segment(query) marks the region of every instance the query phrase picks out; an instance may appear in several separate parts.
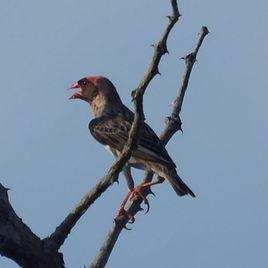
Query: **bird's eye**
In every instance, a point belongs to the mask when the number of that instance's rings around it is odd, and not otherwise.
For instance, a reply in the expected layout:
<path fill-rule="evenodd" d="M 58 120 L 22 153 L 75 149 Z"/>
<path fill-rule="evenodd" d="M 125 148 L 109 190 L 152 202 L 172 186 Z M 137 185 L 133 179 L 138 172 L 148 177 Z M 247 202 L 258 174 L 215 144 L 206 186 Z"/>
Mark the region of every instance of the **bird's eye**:
<path fill-rule="evenodd" d="M 87 81 L 83 80 L 85 81 L 82 81 L 82 85 L 86 86 L 87 85 Z"/>

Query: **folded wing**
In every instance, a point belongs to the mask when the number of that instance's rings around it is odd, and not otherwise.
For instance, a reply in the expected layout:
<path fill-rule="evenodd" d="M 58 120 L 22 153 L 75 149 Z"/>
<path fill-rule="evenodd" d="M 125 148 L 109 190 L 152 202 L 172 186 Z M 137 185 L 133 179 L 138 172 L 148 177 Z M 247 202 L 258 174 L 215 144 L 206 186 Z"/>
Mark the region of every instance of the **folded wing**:
<path fill-rule="evenodd" d="M 120 115 L 115 116 L 104 116 L 97 118 L 93 119 L 89 124 L 89 128 L 91 133 L 95 139 L 104 145 L 108 145 L 113 148 L 121 152 L 123 148 L 127 141 L 132 121 Z M 138 143 L 137 148 L 133 153 L 133 157 L 146 161 L 159 162 L 172 167 L 176 167 L 175 163 L 172 160 L 164 147 L 158 137 L 150 127 L 144 122 L 141 126 L 140 135 Z"/>

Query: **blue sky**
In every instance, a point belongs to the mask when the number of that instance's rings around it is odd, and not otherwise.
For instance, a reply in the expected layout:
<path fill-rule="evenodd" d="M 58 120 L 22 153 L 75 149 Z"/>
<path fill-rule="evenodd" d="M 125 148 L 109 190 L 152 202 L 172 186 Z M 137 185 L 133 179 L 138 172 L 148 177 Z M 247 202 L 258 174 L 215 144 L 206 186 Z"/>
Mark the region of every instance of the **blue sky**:
<path fill-rule="evenodd" d="M 156 77 L 147 90 L 144 103 L 147 121 L 158 133 L 164 128 L 164 119 L 171 111 L 170 105 L 176 95 L 184 65 L 179 58 L 187 54 L 196 43 L 201 26 L 207 25 L 211 33 L 204 42 L 194 68 L 182 112 L 184 134 L 178 133 L 167 146 L 171 156 L 177 164 L 179 173 L 196 193 L 197 198 L 178 198 L 167 183 L 153 187 L 157 198 L 151 197 L 151 210 L 148 215 L 138 214 L 132 231 L 123 232 L 111 256 L 108 267 L 185 267 L 190 268 L 265 267 L 268 263 L 267 170 L 268 135 L 267 108 L 268 91 L 267 68 L 268 49 L 267 25 L 268 1 L 208 1 L 180 1 L 179 5 L 182 16 L 171 35 L 168 44 L 170 55 L 164 58 L 160 66 L 161 76 Z M 122 1 L 70 1 L 23 1 L 5 0 L 0 2 L 0 69 L 2 77 L 1 85 L 0 112 L 1 131 L 0 174 L 1 182 L 11 189 L 9 196 L 16 211 L 38 236 L 44 237 L 50 234 L 77 202 L 106 172 L 114 160 L 90 135 L 87 126 L 92 116 L 85 103 L 67 100 L 70 92 L 64 91 L 70 84 L 87 75 L 100 74 L 107 76 L 114 82 L 124 102 L 131 108 L 130 92 L 137 86 L 145 71 L 153 53 L 150 45 L 158 40 L 167 22 L 165 16 L 170 13 L 169 1 L 152 0 Z M 121 175 L 119 186 L 113 185 L 88 211 L 78 223 L 61 249 L 64 255 L 67 267 L 81 267 L 90 263 L 96 254 L 112 222 L 116 211 L 127 190 L 125 181 Z M 18 267 L 15 263 L 1 256 L 0 266 L 7 268 Z M 143 173 L 135 172 L 138 183 Z"/>

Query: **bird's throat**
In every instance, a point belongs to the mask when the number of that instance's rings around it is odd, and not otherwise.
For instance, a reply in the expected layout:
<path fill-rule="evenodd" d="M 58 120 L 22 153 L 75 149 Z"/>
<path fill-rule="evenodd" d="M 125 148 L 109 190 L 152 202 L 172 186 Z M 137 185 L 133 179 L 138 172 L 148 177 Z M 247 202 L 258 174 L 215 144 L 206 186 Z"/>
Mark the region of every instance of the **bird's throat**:
<path fill-rule="evenodd" d="M 97 96 L 91 101 L 90 105 L 93 111 L 93 113 L 95 117 L 99 117 L 105 115 L 106 113 L 107 107 L 108 105 L 106 103 L 104 98 L 103 98 L 99 95 Z"/>

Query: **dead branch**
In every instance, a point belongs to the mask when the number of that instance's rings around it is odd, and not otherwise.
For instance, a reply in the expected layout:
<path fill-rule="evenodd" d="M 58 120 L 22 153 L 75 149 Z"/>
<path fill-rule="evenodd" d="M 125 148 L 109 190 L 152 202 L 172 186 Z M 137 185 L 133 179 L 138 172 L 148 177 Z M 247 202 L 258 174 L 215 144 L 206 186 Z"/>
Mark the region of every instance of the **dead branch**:
<path fill-rule="evenodd" d="M 205 37 L 209 32 L 206 26 L 201 28 L 200 36 L 195 50 L 191 53 L 184 57 L 185 61 L 185 69 L 184 73 L 178 94 L 174 102 L 173 109 L 170 117 L 167 117 L 166 126 L 162 133 L 161 132 L 160 138 L 165 146 L 171 138 L 177 131 L 181 130 L 181 124 L 180 113 L 182 106 L 183 101 L 192 69 L 195 62 L 198 51 Z M 90 268 L 100 268 L 105 266 L 109 258 L 115 244 L 121 232 L 125 227 L 128 222 L 128 218 L 124 216 L 120 216 L 115 219 L 114 223 L 108 233 L 100 249 L 98 254 L 93 261 L 90 266 Z M 142 200 L 140 197 L 136 197 L 128 210 L 128 214 L 133 215 L 137 213 L 141 210 L 141 206 Z M 149 181 L 153 178 L 153 172 L 146 172 L 144 180 Z"/>
<path fill-rule="evenodd" d="M 63 256 L 58 251 L 77 222 L 86 211 L 118 178 L 119 174 L 135 149 L 139 136 L 140 125 L 144 121 L 143 104 L 143 96 L 150 82 L 159 72 L 159 64 L 163 55 L 168 54 L 167 45 L 167 39 L 173 27 L 178 20 L 180 15 L 176 0 L 171 0 L 172 11 L 172 15 L 168 16 L 169 22 L 159 42 L 154 45 L 154 51 L 152 60 L 144 77 L 137 88 L 132 93 L 135 114 L 133 123 L 129 134 L 128 141 L 123 150 L 120 156 L 112 166 L 107 174 L 87 193 L 49 237 L 42 240 L 32 232 L 28 226 L 24 224 L 12 208 L 8 198 L 7 189 L 0 184 L 0 254 L 13 260 L 22 267 L 33 268 L 60 268 L 64 267 Z M 161 136 L 162 143 L 165 145 L 175 132 L 181 129 L 181 121 L 179 116 L 185 92 L 187 88 L 189 77 L 199 49 L 205 36 L 208 32 L 207 28 L 203 26 L 199 41 L 194 51 L 185 57 L 186 68 L 179 95 L 175 102 L 171 116 L 167 120 L 167 124 L 165 129 Z M 121 216 L 116 219 L 98 255 L 93 262 L 90 267 L 104 267 L 107 262 L 113 248 L 122 230 L 128 222 L 128 218 Z M 136 197 L 128 211 L 129 214 L 134 215 L 141 209 L 141 199 Z M 152 172 L 148 177 L 153 176 Z"/>
<path fill-rule="evenodd" d="M 177 21 L 180 15 L 178 10 L 177 1 L 173 0 L 171 2 L 173 10 L 172 16 L 169 16 L 169 23 L 164 33 L 162 38 L 155 46 L 153 58 L 148 70 L 144 78 L 139 85 L 137 89 L 132 92 L 132 95 L 134 103 L 134 112 L 135 114 L 133 123 L 129 134 L 128 141 L 119 157 L 110 169 L 107 175 L 102 178 L 81 200 L 79 203 L 64 220 L 56 229 L 45 241 L 50 244 L 54 242 L 55 248 L 59 249 L 76 223 L 94 201 L 102 195 L 113 182 L 118 181 L 118 176 L 123 167 L 130 157 L 132 152 L 137 144 L 140 125 L 144 119 L 143 110 L 143 96 L 147 87 L 152 79 L 159 73 L 158 66 L 162 56 L 168 52 L 166 42 L 169 34 L 174 25 Z"/>
<path fill-rule="evenodd" d="M 9 258 L 13 260 L 22 267 L 33 268 L 63 268 L 64 264 L 61 252 L 60 253 L 52 247 L 43 245 L 42 240 L 33 233 L 28 226 L 23 223 L 22 219 L 18 217 L 11 205 L 8 198 L 8 190 L 0 183 L 0 254 Z"/>

